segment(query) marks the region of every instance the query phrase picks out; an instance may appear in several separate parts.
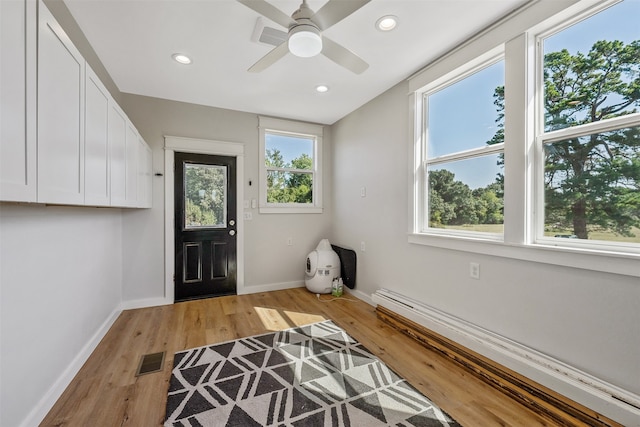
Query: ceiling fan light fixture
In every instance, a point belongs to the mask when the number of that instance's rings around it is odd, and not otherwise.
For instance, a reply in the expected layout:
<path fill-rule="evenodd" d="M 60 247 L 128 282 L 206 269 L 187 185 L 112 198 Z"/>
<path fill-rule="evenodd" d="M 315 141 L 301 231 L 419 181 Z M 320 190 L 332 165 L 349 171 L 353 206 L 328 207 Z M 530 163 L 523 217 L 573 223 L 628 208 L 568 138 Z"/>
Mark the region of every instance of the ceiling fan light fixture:
<path fill-rule="evenodd" d="M 289 51 L 294 55 L 301 57 L 312 57 L 318 54 L 322 51 L 322 39 L 319 30 L 315 26 L 306 24 L 296 26 L 289 31 L 288 44 Z"/>
<path fill-rule="evenodd" d="M 381 31 L 385 32 L 390 31 L 396 28 L 398 24 L 398 18 L 393 15 L 386 15 L 376 20 L 376 28 Z"/>

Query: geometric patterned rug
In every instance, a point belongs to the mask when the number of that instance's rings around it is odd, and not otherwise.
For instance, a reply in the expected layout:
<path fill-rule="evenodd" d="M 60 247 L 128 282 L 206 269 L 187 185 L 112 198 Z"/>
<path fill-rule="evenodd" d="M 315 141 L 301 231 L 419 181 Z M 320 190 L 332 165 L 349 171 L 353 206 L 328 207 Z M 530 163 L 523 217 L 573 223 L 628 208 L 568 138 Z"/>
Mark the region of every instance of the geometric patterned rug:
<path fill-rule="evenodd" d="M 299 327 L 192 349 L 176 353 L 168 393 L 165 426 L 278 426 L 312 427 L 319 426 L 460 426 L 457 422 L 384 364 L 344 331 L 329 320 Z"/>

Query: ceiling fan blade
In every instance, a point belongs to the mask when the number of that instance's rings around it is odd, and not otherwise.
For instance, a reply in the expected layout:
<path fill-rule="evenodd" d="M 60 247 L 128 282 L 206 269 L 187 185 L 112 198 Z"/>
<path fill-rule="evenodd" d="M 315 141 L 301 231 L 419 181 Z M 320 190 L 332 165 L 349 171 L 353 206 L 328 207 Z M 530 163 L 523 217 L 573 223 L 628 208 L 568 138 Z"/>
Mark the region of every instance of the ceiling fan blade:
<path fill-rule="evenodd" d="M 297 23 L 294 20 L 279 9 L 264 0 L 237 0 L 237 1 L 274 22 L 288 29 L 292 25 Z"/>
<path fill-rule="evenodd" d="M 323 42 L 322 54 L 336 63 L 344 67 L 357 74 L 361 74 L 369 67 L 368 63 L 351 51 L 337 43 L 323 36 L 322 38 Z"/>
<path fill-rule="evenodd" d="M 278 46 L 273 49 L 254 64 L 247 70 L 250 72 L 257 73 L 264 70 L 286 55 L 289 51 L 288 48 L 288 44 L 285 42 Z"/>
<path fill-rule="evenodd" d="M 322 31 L 328 28 L 342 20 L 371 1 L 372 0 L 350 0 L 346 1 L 342 0 L 329 0 L 311 19 L 319 28 Z"/>

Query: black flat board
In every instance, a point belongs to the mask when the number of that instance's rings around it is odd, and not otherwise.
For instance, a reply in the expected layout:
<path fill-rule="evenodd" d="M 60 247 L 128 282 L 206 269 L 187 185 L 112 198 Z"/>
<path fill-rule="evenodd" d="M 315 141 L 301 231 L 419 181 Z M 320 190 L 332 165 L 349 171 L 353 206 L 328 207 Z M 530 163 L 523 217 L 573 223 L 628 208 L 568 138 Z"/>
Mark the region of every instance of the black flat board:
<path fill-rule="evenodd" d="M 340 260 L 341 266 L 341 276 L 343 280 L 344 285 L 351 289 L 354 289 L 356 284 L 356 273 L 357 261 L 356 252 L 350 249 L 343 248 L 335 245 L 331 245 L 333 250 L 336 252 Z"/>

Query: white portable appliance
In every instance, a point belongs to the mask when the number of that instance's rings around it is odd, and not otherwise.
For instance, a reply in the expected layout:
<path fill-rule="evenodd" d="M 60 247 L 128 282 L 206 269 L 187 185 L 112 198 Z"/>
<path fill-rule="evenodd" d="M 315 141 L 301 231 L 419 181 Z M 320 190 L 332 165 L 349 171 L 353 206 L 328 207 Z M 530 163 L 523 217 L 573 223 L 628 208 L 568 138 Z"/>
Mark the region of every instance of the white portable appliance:
<path fill-rule="evenodd" d="M 328 239 L 322 239 L 315 250 L 310 253 L 307 257 L 306 263 L 305 286 L 311 293 L 326 294 L 331 292 L 333 279 L 340 277 L 340 261 L 338 255 L 332 248 Z"/>

